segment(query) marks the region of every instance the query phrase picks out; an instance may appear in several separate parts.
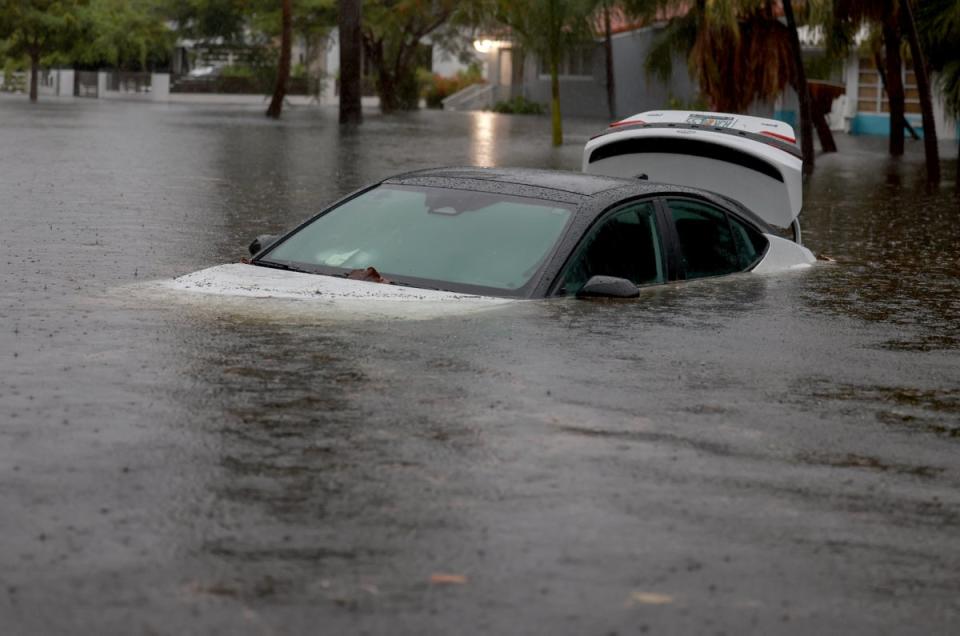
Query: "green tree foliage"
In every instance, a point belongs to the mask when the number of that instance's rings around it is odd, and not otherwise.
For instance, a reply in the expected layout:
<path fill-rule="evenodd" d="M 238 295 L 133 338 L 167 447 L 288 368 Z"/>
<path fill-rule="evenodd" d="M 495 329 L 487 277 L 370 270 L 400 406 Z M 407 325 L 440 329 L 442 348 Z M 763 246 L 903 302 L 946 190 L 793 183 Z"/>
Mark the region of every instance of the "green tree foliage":
<path fill-rule="evenodd" d="M 221 40 L 226 43 L 243 42 L 244 29 L 250 16 L 253 12 L 253 0 L 162 0 L 164 4 L 164 11 L 178 26 L 178 32 L 183 37 L 201 41 Z M 280 5 L 277 1 L 275 9 L 279 13 Z M 276 29 L 279 33 L 279 24 Z"/>
<path fill-rule="evenodd" d="M 592 19 L 595 3 L 588 0 L 497 0 L 495 14 L 496 20 L 510 28 L 512 35 L 520 44 L 523 49 L 539 56 L 548 67 L 551 80 L 551 102 L 552 140 L 554 145 L 561 145 L 563 141 L 562 118 L 560 104 L 559 70 L 565 55 L 581 46 L 592 43 Z"/>
<path fill-rule="evenodd" d="M 330 29 L 336 24 L 337 12 L 337 0 L 291 0 L 291 27 L 294 35 L 314 44 L 329 33 Z M 282 34 L 282 0 L 246 0 L 248 5 L 245 10 L 246 24 L 249 36 L 260 41 L 275 41 Z"/>
<path fill-rule="evenodd" d="M 319 49 L 330 29 L 336 22 L 336 0 L 162 0 L 166 5 L 170 15 L 177 23 L 177 32 L 181 37 L 194 40 L 211 49 L 221 48 L 238 55 L 237 66 L 224 68 L 224 75 L 254 77 L 258 86 L 272 87 L 273 96 L 268 115 L 279 118 L 289 78 L 295 67 L 289 55 L 293 40 L 303 43 L 310 58 L 310 52 Z"/>
<path fill-rule="evenodd" d="M 152 0 L 89 0 L 89 4 L 79 12 L 80 30 L 70 47 L 64 50 L 59 61 L 93 67 L 110 67 L 125 70 L 145 70 L 153 66 L 162 66 L 166 64 L 174 44 L 175 35 L 166 22 L 162 7 Z"/>
<path fill-rule="evenodd" d="M 924 47 L 928 54 L 928 59 L 932 68 L 940 73 L 940 87 L 947 106 L 953 116 L 960 117 L 960 3 L 955 0 L 926 0 L 920 7 L 917 18 L 920 31 L 923 35 Z"/>
<path fill-rule="evenodd" d="M 277 60 L 275 67 L 271 64 L 268 72 L 272 77 L 273 93 L 266 115 L 275 119 L 280 117 L 291 70 L 291 50 L 293 37 L 301 38 L 308 50 L 318 46 L 336 19 L 335 0 L 253 0 L 249 0 L 252 13 L 248 22 L 248 28 L 259 37 L 259 48 L 263 49 L 265 54 L 258 57 L 264 60 Z"/>
<path fill-rule="evenodd" d="M 426 38 L 455 51 L 460 42 L 458 27 L 471 21 L 478 16 L 482 0 L 434 0 L 428 3 L 421 0 L 366 0 L 363 4 L 362 39 L 366 62 L 373 68 L 382 113 L 417 108 L 420 88 L 415 75 L 422 44 Z"/>
<path fill-rule="evenodd" d="M 5 40 L 5 49 L 9 57 L 28 57 L 30 64 L 31 74 L 30 97 L 31 101 L 37 101 L 38 73 L 42 57 L 64 51 L 72 45 L 76 38 L 80 28 L 79 14 L 85 4 L 85 0 L 0 0 L 0 40 Z"/>

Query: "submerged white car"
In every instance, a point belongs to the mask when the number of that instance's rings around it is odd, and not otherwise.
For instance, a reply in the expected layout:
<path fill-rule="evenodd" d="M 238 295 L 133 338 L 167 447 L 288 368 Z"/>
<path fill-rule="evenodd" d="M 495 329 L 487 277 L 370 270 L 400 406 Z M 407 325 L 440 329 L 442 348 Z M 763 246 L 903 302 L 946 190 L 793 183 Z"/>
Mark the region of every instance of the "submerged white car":
<path fill-rule="evenodd" d="M 349 195 L 282 236 L 258 238 L 251 246 L 250 262 L 211 268 L 178 279 L 183 286 L 204 291 L 234 285 L 253 295 L 315 295 L 350 298 L 460 300 L 471 298 L 636 297 L 643 286 L 743 272 L 771 272 L 810 265 L 816 257 L 799 243 L 800 161 L 796 147 L 786 142 L 793 130 L 781 122 L 723 115 L 664 111 L 639 115 L 618 123 L 586 144 L 583 173 L 505 168 L 440 168 L 394 176 Z M 780 235 L 793 226 L 793 240 Z"/>

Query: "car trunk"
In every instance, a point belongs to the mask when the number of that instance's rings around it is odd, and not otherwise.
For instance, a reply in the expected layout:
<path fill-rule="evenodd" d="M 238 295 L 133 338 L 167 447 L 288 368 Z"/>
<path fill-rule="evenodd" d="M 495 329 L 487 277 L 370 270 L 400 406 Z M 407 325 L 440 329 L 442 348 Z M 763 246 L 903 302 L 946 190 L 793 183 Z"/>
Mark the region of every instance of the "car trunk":
<path fill-rule="evenodd" d="M 801 154 L 796 147 L 793 128 L 782 122 L 754 117 L 715 113 L 701 113 L 686 111 L 650 111 L 622 120 L 588 142 L 583 153 L 583 171 L 592 174 L 644 179 L 656 182 L 694 187 L 721 194 L 738 201 L 771 225 L 786 228 L 796 219 L 802 208 Z"/>

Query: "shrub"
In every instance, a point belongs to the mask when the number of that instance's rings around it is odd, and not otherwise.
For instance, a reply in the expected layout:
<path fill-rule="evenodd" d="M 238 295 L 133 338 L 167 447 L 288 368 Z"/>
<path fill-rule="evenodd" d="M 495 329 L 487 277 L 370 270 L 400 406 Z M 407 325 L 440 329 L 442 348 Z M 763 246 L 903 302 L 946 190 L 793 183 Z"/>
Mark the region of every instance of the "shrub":
<path fill-rule="evenodd" d="M 231 65 L 229 66 L 225 66 L 220 69 L 220 76 L 227 78 L 235 78 L 240 77 L 247 78 L 251 78 L 255 76 L 255 71 L 252 67 L 244 65 Z"/>
<path fill-rule="evenodd" d="M 470 85 L 484 82 L 479 66 L 474 64 L 467 69 L 459 72 L 453 77 L 446 77 L 436 74 L 429 74 L 429 72 L 420 72 L 421 83 L 424 87 L 421 94 L 425 98 L 427 107 L 432 108 L 442 108 L 442 100 Z"/>
<path fill-rule="evenodd" d="M 493 112 L 508 114 L 536 114 L 538 115 L 543 113 L 543 107 L 538 103 L 527 99 L 521 95 L 519 95 L 510 100 L 500 101 L 493 106 Z"/>

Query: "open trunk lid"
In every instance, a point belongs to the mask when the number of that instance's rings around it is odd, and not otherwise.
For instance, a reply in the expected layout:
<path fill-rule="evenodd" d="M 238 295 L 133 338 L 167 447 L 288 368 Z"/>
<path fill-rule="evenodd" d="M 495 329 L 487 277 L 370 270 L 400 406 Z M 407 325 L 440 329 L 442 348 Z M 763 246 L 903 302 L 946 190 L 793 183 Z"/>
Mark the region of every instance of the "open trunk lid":
<path fill-rule="evenodd" d="M 793 127 L 779 121 L 742 115 L 686 111 L 648 111 L 612 124 L 608 130 L 593 138 L 586 145 L 583 156 L 583 172 L 630 178 L 644 178 L 650 181 L 694 187 L 721 194 L 738 201 L 771 225 L 786 228 L 796 219 L 802 208 L 801 154 L 796 145 Z"/>

